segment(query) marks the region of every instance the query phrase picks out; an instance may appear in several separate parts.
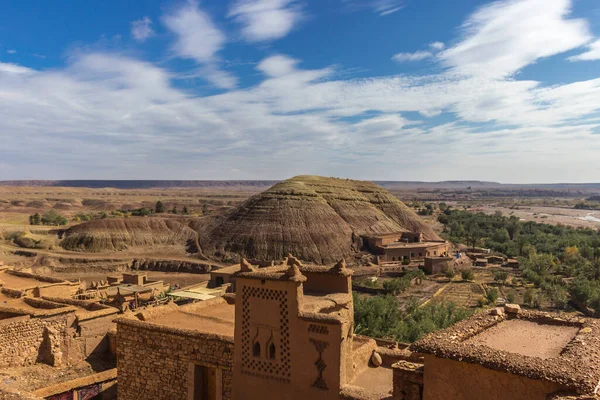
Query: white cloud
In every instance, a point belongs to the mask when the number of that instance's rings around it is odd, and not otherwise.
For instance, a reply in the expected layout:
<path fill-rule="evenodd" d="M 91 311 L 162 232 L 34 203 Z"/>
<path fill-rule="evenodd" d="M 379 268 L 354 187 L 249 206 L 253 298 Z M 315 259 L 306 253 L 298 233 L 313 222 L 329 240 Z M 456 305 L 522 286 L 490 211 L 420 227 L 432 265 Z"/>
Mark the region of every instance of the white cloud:
<path fill-rule="evenodd" d="M 419 51 L 412 53 L 396 53 L 391 59 L 397 62 L 405 62 L 420 61 L 429 58 L 433 57 L 433 53 L 429 51 Z"/>
<path fill-rule="evenodd" d="M 173 11 L 174 12 L 163 17 L 163 21 L 167 28 L 178 36 L 175 43 L 172 47 L 173 52 L 183 58 L 193 59 L 201 63 L 212 61 L 217 53 L 224 45 L 226 37 L 215 25 L 208 14 L 202 11 L 195 3 L 191 2 Z"/>
<path fill-rule="evenodd" d="M 242 24 L 242 34 L 245 39 L 250 42 L 258 42 L 279 39 L 287 35 L 302 18 L 302 13 L 299 6 L 295 2 L 295 0 L 237 0 L 231 7 L 227 15 Z"/>
<path fill-rule="evenodd" d="M 284 178 L 298 173 L 321 174 L 368 179 L 442 180 L 447 179 L 480 179 L 506 181 L 581 181 L 597 179 L 594 168 L 600 148 L 600 78 L 546 87 L 539 81 L 457 73 L 457 65 L 437 74 L 418 76 L 404 75 L 346 79 L 332 65 L 317 69 L 302 69 L 302 61 L 283 54 L 270 55 L 256 65 L 260 79 L 255 85 L 203 97 L 172 82 L 181 77 L 163 64 L 153 64 L 121 54 L 95 52 L 75 54 L 62 69 L 34 70 L 14 64 L 0 63 L 0 159 L 15 168 L 9 171 L 0 167 L 0 179 L 39 178 L 80 178 L 229 179 Z M 197 6 L 188 4 L 171 14 L 171 30 L 177 34 L 174 54 L 197 61 L 199 73 L 222 87 L 233 88 L 235 77 L 221 74 L 219 54 L 226 38 L 213 41 L 212 51 L 193 49 L 199 21 L 221 32 Z M 490 52 L 499 60 L 513 56 L 502 40 Z M 428 117 L 441 114 L 452 122 L 438 123 Z M 457 47 L 472 39 L 465 35 Z"/>
<path fill-rule="evenodd" d="M 404 7 L 403 1 L 399 0 L 372 0 L 372 6 L 375 12 L 382 16 L 388 15 L 396 12 L 400 10 Z"/>
<path fill-rule="evenodd" d="M 143 42 L 155 34 L 151 26 L 153 21 L 147 16 L 143 18 L 132 22 L 131 32 L 132 36 L 136 41 Z"/>
<path fill-rule="evenodd" d="M 4 63 L 0 62 L 0 75 L 1 73 L 14 74 L 19 74 L 30 73 L 34 71 L 30 69 L 16 64 L 8 63 Z"/>
<path fill-rule="evenodd" d="M 434 42 L 429 44 L 429 46 L 432 50 L 436 51 L 440 51 L 444 49 L 445 48 L 445 44 L 442 42 L 441 42 L 437 41 L 439 42 Z"/>
<path fill-rule="evenodd" d="M 9 49 L 8 51 L 7 49 L 7 53 L 12 54 L 16 54 L 17 52 L 17 51 L 13 49 Z"/>
<path fill-rule="evenodd" d="M 205 66 L 198 71 L 202 76 L 218 87 L 228 89 L 235 87 L 237 83 L 237 78 L 228 72 L 219 69 L 219 58 L 217 54 L 222 48 L 226 41 L 226 37 L 218 28 L 207 13 L 200 9 L 196 2 L 189 2 L 171 13 L 166 15 L 162 19 L 166 27 L 176 35 L 176 40 L 172 47 L 173 53 L 182 58 L 194 60 Z"/>
<path fill-rule="evenodd" d="M 574 56 L 568 58 L 569 61 L 583 61 L 600 60 L 600 40 L 596 40 L 595 42 L 591 43 L 588 47 L 588 51 L 585 52 L 578 55 Z"/>
<path fill-rule="evenodd" d="M 526 66 L 541 58 L 552 56 L 584 45 L 591 40 L 587 22 L 581 19 L 567 19 L 571 5 L 571 0 L 507 0 L 492 3 L 482 7 L 469 17 L 462 27 L 463 37 L 459 43 L 440 54 L 445 63 L 459 73 L 471 76 L 483 76 L 491 78 L 510 77 Z"/>
<path fill-rule="evenodd" d="M 287 75 L 295 71 L 295 66 L 298 61 L 287 56 L 283 55 L 275 55 L 264 59 L 257 65 L 257 69 L 265 74 L 270 77 L 278 77 L 282 76 Z"/>

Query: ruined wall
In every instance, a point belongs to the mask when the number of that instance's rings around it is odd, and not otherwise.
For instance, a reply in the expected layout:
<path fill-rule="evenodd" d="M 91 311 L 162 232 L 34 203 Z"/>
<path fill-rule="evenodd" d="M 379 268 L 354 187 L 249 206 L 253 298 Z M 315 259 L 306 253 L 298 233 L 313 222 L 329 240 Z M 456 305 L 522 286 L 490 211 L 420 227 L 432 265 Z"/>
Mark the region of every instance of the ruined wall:
<path fill-rule="evenodd" d="M 2 320 L 0 326 L 0 368 L 12 366 L 20 366 L 33 364 L 38 361 L 44 361 L 55 358 L 49 354 L 53 345 L 49 343 L 48 330 L 57 331 L 64 331 L 67 324 L 67 317 L 63 315 L 55 317 L 41 319 L 41 318 L 28 318 L 19 317 L 11 319 Z M 60 363 L 62 360 L 56 360 Z"/>
<path fill-rule="evenodd" d="M 222 400 L 231 400 L 233 352 L 233 339 L 216 335 L 197 333 L 156 325 L 147 322 L 119 319 L 117 333 L 118 400 L 152 400 L 157 399 L 184 400 L 188 399 L 188 389 L 192 381 L 189 375 L 190 365 L 197 364 L 216 368 L 220 370 L 222 382 Z"/>
<path fill-rule="evenodd" d="M 563 389 L 560 385 L 548 381 L 535 380 L 505 372 L 490 370 L 479 365 L 438 358 L 432 355 L 426 355 L 425 360 L 423 400 L 478 400 L 482 399 L 491 400 L 512 400 L 516 399 L 539 400 L 546 400 L 548 395 Z"/>

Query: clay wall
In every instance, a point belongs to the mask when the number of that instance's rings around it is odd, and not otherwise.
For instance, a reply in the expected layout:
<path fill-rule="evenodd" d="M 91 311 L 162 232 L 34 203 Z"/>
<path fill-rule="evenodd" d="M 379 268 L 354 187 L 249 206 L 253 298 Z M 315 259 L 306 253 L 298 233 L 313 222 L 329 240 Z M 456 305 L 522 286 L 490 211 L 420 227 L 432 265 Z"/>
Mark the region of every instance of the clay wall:
<path fill-rule="evenodd" d="M 302 307 L 302 285 L 297 282 L 250 279 L 238 277 L 236 283 L 236 310 L 242 311 L 236 313 L 235 338 L 237 349 L 235 353 L 233 394 L 235 399 L 262 400 L 274 397 L 281 400 L 304 398 L 314 400 L 339 399 L 339 392 L 342 384 L 346 383 L 347 369 L 346 358 L 352 350 L 351 331 L 351 320 L 341 322 L 327 315 L 319 314 L 297 314 Z M 271 342 L 274 346 L 274 358 L 270 353 Z M 257 352 L 254 351 L 256 342 L 260 344 Z"/>
<path fill-rule="evenodd" d="M 350 280 L 348 277 L 339 275 L 324 273 L 302 271 L 303 275 L 307 277 L 307 281 L 303 284 L 305 292 L 337 293 L 351 293 Z"/>
<path fill-rule="evenodd" d="M 432 355 L 426 355 L 425 360 L 423 400 L 477 400 L 481 399 L 492 400 L 512 400 L 517 399 L 540 400 L 546 400 L 549 394 L 565 389 L 558 384 L 540 380 L 535 380 L 505 372 L 491 370 L 479 365 L 438 358 Z"/>
<path fill-rule="evenodd" d="M 54 285 L 42 286 L 30 290 L 26 290 L 26 293 L 34 296 L 35 297 L 41 297 L 45 296 L 52 297 L 58 297 L 69 298 L 79 290 L 79 285 L 65 284 L 52 284 Z"/>
<path fill-rule="evenodd" d="M 436 274 L 445 272 L 452 264 L 453 258 L 449 257 L 426 257 L 424 265 L 424 271 L 429 274 Z"/>
<path fill-rule="evenodd" d="M 444 243 L 434 244 L 417 248 L 415 247 L 408 247 L 386 248 L 384 250 L 384 256 L 381 257 L 383 261 L 400 261 L 405 258 L 412 259 L 421 259 L 425 257 L 433 257 L 440 256 L 448 252 L 448 244 Z"/>
<path fill-rule="evenodd" d="M 173 400 L 188 400 L 188 391 L 193 390 L 193 370 L 195 364 L 215 368 L 217 382 L 221 380 L 221 400 L 231 400 L 233 352 L 233 339 L 217 335 L 201 333 L 155 325 L 150 323 L 120 318 L 118 322 L 116 346 L 117 346 L 118 390 L 118 400 L 168 399 Z"/>

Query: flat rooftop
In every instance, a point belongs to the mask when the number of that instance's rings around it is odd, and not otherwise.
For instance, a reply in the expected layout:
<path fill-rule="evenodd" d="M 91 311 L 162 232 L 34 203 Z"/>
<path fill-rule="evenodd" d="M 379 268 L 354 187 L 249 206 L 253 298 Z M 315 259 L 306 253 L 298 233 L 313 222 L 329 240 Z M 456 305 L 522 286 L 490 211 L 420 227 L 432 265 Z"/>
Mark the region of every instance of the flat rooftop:
<path fill-rule="evenodd" d="M 433 242 L 429 241 L 427 242 L 414 242 L 410 243 L 402 242 L 396 242 L 387 244 L 380 246 L 385 249 L 396 248 L 409 248 L 407 249 L 416 248 L 414 249 L 431 247 L 436 246 L 443 245 L 446 243 L 443 241 L 437 241 Z"/>
<path fill-rule="evenodd" d="M 579 328 L 572 326 L 551 325 L 524 320 L 515 319 L 504 321 L 465 341 L 465 343 L 470 344 L 483 345 L 491 348 L 532 357 L 538 357 L 544 359 L 558 357 L 572 339 L 577 335 Z"/>
<path fill-rule="evenodd" d="M 13 275 L 9 273 L 5 270 L 6 271 L 0 271 L 0 279 L 3 283 L 3 287 L 11 289 L 20 290 L 31 289 L 35 288 L 39 286 L 46 286 L 52 283 L 36 279 L 33 277 L 24 277 Z"/>
<path fill-rule="evenodd" d="M 197 307 L 198 303 L 182 306 L 152 318 L 147 321 L 153 324 L 175 328 L 192 330 L 200 332 L 234 337 L 235 315 L 235 305 L 224 302 L 213 303 L 209 306 L 200 308 Z"/>
<path fill-rule="evenodd" d="M 339 310 L 352 301 L 352 295 L 345 293 L 329 293 L 309 292 L 305 292 L 303 296 L 303 302 L 301 311 L 305 312 L 327 314 L 334 312 L 338 312 Z"/>
<path fill-rule="evenodd" d="M 594 394 L 600 382 L 600 320 L 562 314 L 520 310 L 515 314 L 493 315 L 493 313 L 479 313 L 446 329 L 432 333 L 410 346 L 409 350 L 459 362 L 478 364 L 489 369 L 513 374 L 533 379 L 558 383 L 568 390 L 583 394 Z"/>

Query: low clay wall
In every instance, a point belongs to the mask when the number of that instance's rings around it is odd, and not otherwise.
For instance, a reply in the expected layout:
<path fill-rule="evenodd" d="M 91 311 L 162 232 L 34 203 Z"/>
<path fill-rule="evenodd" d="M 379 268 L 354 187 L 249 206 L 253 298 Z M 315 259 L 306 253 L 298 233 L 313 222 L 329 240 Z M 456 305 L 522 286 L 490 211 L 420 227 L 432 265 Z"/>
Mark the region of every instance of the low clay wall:
<path fill-rule="evenodd" d="M 540 400 L 546 400 L 548 395 L 565 389 L 558 384 L 541 380 L 536 380 L 504 372 L 492 370 L 479 365 L 439 358 L 432 355 L 425 355 L 424 387 L 423 400 L 437 400 L 441 399 L 450 400 L 480 399 L 493 400 L 512 400 L 517 399 Z"/>
<path fill-rule="evenodd" d="M 117 340 L 118 396 L 119 400 L 169 399 L 174 400 L 187 400 L 189 386 L 193 381 L 189 375 L 190 367 L 196 364 L 216 368 L 221 376 L 222 388 L 222 400 L 231 400 L 232 370 L 234 346 L 232 338 L 161 326 L 136 320 L 121 318 L 117 320 Z"/>
<path fill-rule="evenodd" d="M 205 274 L 208 273 L 215 268 L 209 264 L 186 261 L 166 260 L 134 260 L 131 266 L 131 270 L 141 270 L 173 272 L 179 272 Z"/>

